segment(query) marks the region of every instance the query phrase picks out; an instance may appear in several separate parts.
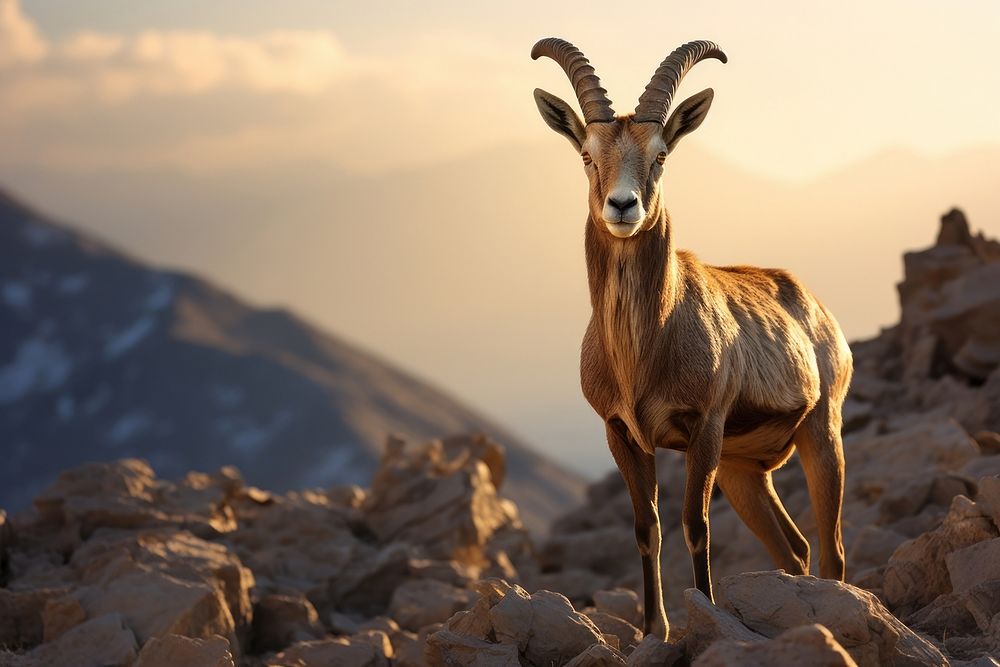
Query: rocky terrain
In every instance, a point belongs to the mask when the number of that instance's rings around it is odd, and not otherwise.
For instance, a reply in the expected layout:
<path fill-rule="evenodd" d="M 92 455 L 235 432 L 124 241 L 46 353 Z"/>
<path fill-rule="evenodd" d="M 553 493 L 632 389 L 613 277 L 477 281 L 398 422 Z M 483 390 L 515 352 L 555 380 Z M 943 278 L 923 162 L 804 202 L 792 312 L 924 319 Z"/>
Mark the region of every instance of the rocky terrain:
<path fill-rule="evenodd" d="M 188 471 L 236 464 L 250 482 L 276 490 L 366 482 L 375 471 L 385 437 L 392 432 L 419 439 L 472 431 L 484 431 L 506 443 L 510 476 L 507 492 L 520 504 L 526 523 L 536 531 L 581 498 L 583 482 L 438 389 L 284 311 L 255 308 L 196 276 L 154 268 L 126 256 L 101 241 L 51 221 L 0 191 L 0 442 L 4 443 L 5 462 L 0 468 L 0 506 L 20 510 L 62 469 L 88 461 L 138 457 L 148 460 L 162 477 L 179 478 Z"/>
<path fill-rule="evenodd" d="M 1000 665 L 1000 335 L 999 244 L 971 235 L 961 212 L 946 214 L 935 246 L 906 256 L 899 325 L 854 346 L 857 370 L 845 416 L 846 487 L 843 524 L 848 566 L 847 584 L 773 570 L 767 555 L 720 496 L 711 506 L 716 604 L 691 587 L 690 565 L 678 522 L 683 466 L 669 451 L 659 455 L 667 601 L 672 625 L 668 641 L 640 634 L 639 560 L 635 550 L 631 508 L 616 471 L 589 488 L 586 504 L 556 520 L 548 537 L 537 541 L 525 530 L 516 505 L 502 495 L 508 474 L 504 448 L 481 435 L 418 443 L 389 439 L 369 487 L 345 485 L 275 494 L 252 486 L 232 466 L 164 482 L 140 459 L 89 464 L 63 472 L 35 499 L 33 509 L 0 520 L 0 665 L 249 665 L 437 666 L 792 665 Z M 776 475 L 776 487 L 790 513 L 809 538 L 815 537 L 802 473 L 794 459 Z"/>

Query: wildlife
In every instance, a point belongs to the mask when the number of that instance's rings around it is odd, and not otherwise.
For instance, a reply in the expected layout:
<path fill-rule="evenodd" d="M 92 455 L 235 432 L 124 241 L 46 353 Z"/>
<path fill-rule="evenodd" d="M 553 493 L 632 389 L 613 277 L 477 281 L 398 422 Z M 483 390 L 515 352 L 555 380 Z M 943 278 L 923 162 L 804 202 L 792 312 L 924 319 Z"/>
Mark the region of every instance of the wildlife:
<path fill-rule="evenodd" d="M 709 267 L 689 252 L 676 249 L 661 183 L 667 162 L 681 138 L 701 126 L 713 101 L 713 89 L 704 90 L 671 107 L 682 77 L 704 59 L 728 60 L 722 50 L 711 41 L 692 41 L 677 48 L 658 66 L 632 114 L 617 115 L 591 64 L 579 49 L 562 39 L 548 38 L 535 43 L 531 58 L 549 57 L 561 66 L 571 82 L 584 117 L 563 100 L 538 88 L 533 95 L 544 121 L 573 145 L 589 181 L 585 250 L 592 315 L 582 343 L 580 372 L 583 394 L 605 424 L 607 441 L 633 503 L 636 541 L 643 569 L 644 632 L 668 636 L 660 569 L 661 534 L 655 461 L 657 447 L 683 451 L 686 476 L 681 520 L 697 587 L 712 600 L 709 506 L 715 484 L 766 549 L 776 565 L 792 575 L 809 573 L 811 547 L 787 513 L 772 484 L 771 474 L 796 452 L 804 470 L 819 537 L 819 571 L 822 577 L 843 581 L 845 565 L 841 531 L 844 461 L 841 437 L 841 411 L 852 373 L 852 355 L 838 323 L 818 299 L 787 271 L 746 266 Z"/>

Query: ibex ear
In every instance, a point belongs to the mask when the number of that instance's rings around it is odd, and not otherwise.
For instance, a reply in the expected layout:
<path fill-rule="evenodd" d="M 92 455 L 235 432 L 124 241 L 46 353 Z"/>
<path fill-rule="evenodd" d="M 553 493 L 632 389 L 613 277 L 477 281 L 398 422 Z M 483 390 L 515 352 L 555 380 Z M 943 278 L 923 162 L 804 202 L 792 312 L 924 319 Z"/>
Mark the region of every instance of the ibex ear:
<path fill-rule="evenodd" d="M 680 138 L 698 128 L 705 118 L 712 103 L 714 96 L 714 89 L 708 88 L 684 100 L 670 116 L 664 128 L 662 136 L 668 151 L 672 151 Z"/>
<path fill-rule="evenodd" d="M 543 118 L 549 127 L 569 139 L 577 150 L 581 150 L 586 137 L 584 124 L 575 111 L 563 100 L 537 87 L 534 91 L 534 98 L 537 106 Z"/>

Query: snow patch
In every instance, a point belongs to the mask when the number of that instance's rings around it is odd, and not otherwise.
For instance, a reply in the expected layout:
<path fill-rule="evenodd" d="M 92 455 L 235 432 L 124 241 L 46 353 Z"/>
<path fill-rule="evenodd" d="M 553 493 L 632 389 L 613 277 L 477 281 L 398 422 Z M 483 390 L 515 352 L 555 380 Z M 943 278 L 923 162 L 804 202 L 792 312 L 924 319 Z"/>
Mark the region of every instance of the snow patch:
<path fill-rule="evenodd" d="M 76 409 L 74 396 L 69 395 L 64 395 L 59 397 L 56 406 L 56 411 L 59 418 L 64 421 L 70 419 L 75 415 Z"/>
<path fill-rule="evenodd" d="M 214 400 L 220 407 L 227 408 L 233 408 L 242 403 L 245 395 L 243 388 L 231 385 L 216 385 L 210 388 L 211 395 Z"/>
<path fill-rule="evenodd" d="M 245 452 L 252 452 L 258 450 L 266 444 L 292 421 L 292 413 L 286 409 L 275 414 L 266 424 L 258 424 L 250 417 L 224 417 L 216 420 L 215 427 L 218 432 L 228 438 L 232 447 Z"/>
<path fill-rule="evenodd" d="M 332 447 L 329 453 L 319 465 L 311 470 L 305 481 L 305 486 L 319 486 L 324 487 L 339 483 L 352 483 L 365 478 L 367 473 L 358 466 L 356 453 L 352 444 L 347 443 Z"/>
<path fill-rule="evenodd" d="M 36 223 L 30 223 L 23 229 L 22 234 L 25 240 L 32 246 L 39 247 L 46 245 L 65 236 L 65 232 L 56 228 Z"/>
<path fill-rule="evenodd" d="M 173 282 L 170 278 L 161 276 L 157 278 L 157 283 L 152 292 L 147 297 L 144 304 L 146 310 L 151 311 L 161 310 L 171 303 L 174 295 L 174 286 Z"/>
<path fill-rule="evenodd" d="M 66 276 L 60 280 L 56 287 L 57 292 L 62 295 L 70 295 L 79 293 L 88 287 L 90 282 L 90 276 L 85 273 L 78 273 Z"/>
<path fill-rule="evenodd" d="M 30 305 L 32 297 L 31 289 L 27 284 L 17 281 L 11 281 L 3 284 L 2 293 L 3 301 L 12 308 L 21 309 Z"/>
<path fill-rule="evenodd" d="M 144 316 L 135 321 L 132 325 L 111 337 L 105 344 L 104 355 L 106 359 L 114 359 L 129 351 L 137 345 L 153 330 L 155 322 L 151 316 Z"/>
<path fill-rule="evenodd" d="M 87 398 L 83 406 L 84 413 L 88 416 L 93 416 L 102 410 L 110 401 L 112 392 L 108 386 L 102 384 L 93 395 Z"/>
<path fill-rule="evenodd" d="M 13 360 L 8 364 L 0 368 L 0 404 L 12 403 L 34 392 L 51 390 L 63 384 L 72 371 L 73 365 L 72 361 L 62 346 L 58 343 L 37 338 L 32 338 L 21 343 Z"/>
<path fill-rule="evenodd" d="M 133 439 L 147 430 L 152 425 L 153 421 L 150 415 L 144 412 L 136 412 L 125 415 L 117 420 L 108 433 L 108 440 L 114 445 L 121 445 Z"/>

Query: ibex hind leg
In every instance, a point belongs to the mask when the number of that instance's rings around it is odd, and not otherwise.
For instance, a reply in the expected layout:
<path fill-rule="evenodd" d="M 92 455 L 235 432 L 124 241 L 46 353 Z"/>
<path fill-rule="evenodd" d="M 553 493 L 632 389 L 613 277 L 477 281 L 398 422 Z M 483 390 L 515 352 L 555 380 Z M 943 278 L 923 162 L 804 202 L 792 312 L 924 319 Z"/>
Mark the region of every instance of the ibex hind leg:
<path fill-rule="evenodd" d="M 807 574 L 809 569 L 809 544 L 789 517 L 775 491 L 769 473 L 761 469 L 752 469 L 746 465 L 723 462 L 718 471 L 717 482 L 731 505 L 743 521 L 765 546 L 776 566 L 791 574 Z"/>
<path fill-rule="evenodd" d="M 794 440 L 804 470 L 819 535 L 820 551 L 820 573 L 822 577 L 843 581 L 845 574 L 845 565 L 841 526 L 841 516 L 844 487 L 844 458 L 839 415 L 831 415 L 830 403 L 824 399 L 806 418 L 795 433 Z"/>

